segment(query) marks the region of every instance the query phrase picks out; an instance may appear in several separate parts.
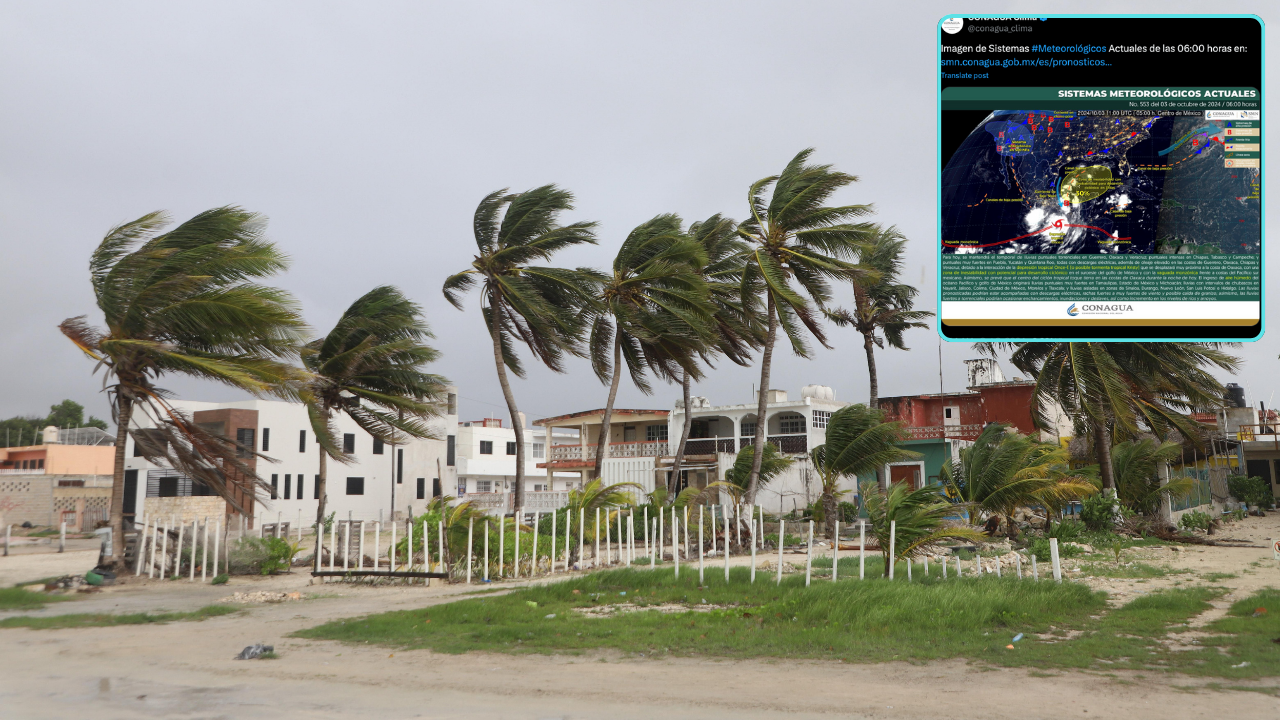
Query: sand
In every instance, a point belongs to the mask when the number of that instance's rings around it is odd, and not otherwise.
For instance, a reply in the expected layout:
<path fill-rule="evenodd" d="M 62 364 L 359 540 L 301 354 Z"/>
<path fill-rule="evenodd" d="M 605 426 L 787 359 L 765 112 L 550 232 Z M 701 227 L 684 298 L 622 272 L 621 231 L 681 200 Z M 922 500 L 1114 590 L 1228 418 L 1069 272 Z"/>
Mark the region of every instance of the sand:
<path fill-rule="evenodd" d="M 1046 677 L 1025 669 L 996 669 L 968 661 L 863 665 L 818 661 L 739 661 L 626 657 L 606 652 L 574 656 L 514 656 L 477 652 L 457 656 L 288 638 L 287 633 L 330 620 L 386 610 L 420 607 L 450 600 L 478 586 L 384 587 L 309 584 L 308 576 L 300 573 L 269 578 L 238 578 L 218 588 L 184 581 L 130 581 L 75 602 L 53 605 L 31 614 L 192 610 L 236 592 L 302 592 L 305 601 L 246 606 L 244 613 L 193 623 L 54 631 L 0 630 L 0 708 L 19 710 L 11 717 L 178 718 L 655 718 L 973 718 L 996 719 L 1118 717 L 1159 720 L 1202 717 L 1263 718 L 1280 716 L 1280 678 L 1252 684 L 1272 694 L 1207 689 L 1209 682 L 1180 676 L 1136 678 L 1131 673 L 1053 672 Z M 1234 572 L 1238 578 L 1214 581 L 1240 596 L 1265 585 L 1280 586 L 1280 572 L 1267 549 L 1189 548 L 1181 554 L 1151 549 L 1152 561 L 1204 572 Z M 1231 526 L 1224 534 L 1265 544 L 1280 533 L 1280 513 Z M 1175 581 L 1200 582 L 1199 574 L 1147 581 L 1085 581 L 1132 595 Z M 232 657 L 255 641 L 275 645 L 279 660 L 235 661 Z"/>

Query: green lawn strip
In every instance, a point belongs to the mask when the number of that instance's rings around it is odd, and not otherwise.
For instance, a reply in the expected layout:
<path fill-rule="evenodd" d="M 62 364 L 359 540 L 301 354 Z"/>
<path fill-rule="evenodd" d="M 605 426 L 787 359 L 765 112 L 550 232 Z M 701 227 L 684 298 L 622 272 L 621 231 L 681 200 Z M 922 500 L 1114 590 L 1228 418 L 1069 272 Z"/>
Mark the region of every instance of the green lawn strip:
<path fill-rule="evenodd" d="M 52 595 L 29 591 L 19 587 L 0 588 L 0 611 L 39 609 L 48 603 L 64 601 L 74 599 L 73 597 Z"/>
<path fill-rule="evenodd" d="M 228 614 L 239 612 L 242 608 L 220 605 L 209 605 L 192 612 L 151 614 L 141 613 L 119 615 L 105 614 L 70 614 L 42 617 L 21 616 L 0 620 L 0 628 L 62 629 L 67 628 L 98 627 L 125 625 L 136 625 L 182 621 L 197 621 Z"/>
<path fill-rule="evenodd" d="M 1266 588 L 1247 598 L 1236 602 L 1229 608 L 1227 616 L 1210 623 L 1204 630 L 1222 635 L 1200 639 L 1200 644 L 1206 647 L 1202 663 L 1195 665 L 1191 673 L 1238 679 L 1280 676 L 1280 644 L 1274 641 L 1280 637 L 1280 590 Z M 1243 663 L 1248 663 L 1243 667 L 1237 667 Z"/>
<path fill-rule="evenodd" d="M 1139 562 L 1132 562 L 1121 565 L 1110 563 L 1085 563 L 1080 567 L 1084 574 L 1097 577 L 1120 578 L 1151 578 L 1162 577 L 1172 574 L 1190 573 L 1190 570 L 1182 569 L 1175 569 L 1167 566 L 1161 567 Z"/>
<path fill-rule="evenodd" d="M 896 659 L 917 661 L 960 656 L 986 657 L 1001 652 L 1014 634 L 1047 631 L 1050 625 L 1075 627 L 1105 608 L 1105 596 L 1077 583 L 1019 582 L 1012 578 L 918 579 L 912 583 L 882 580 L 826 582 L 804 588 L 801 574 L 787 575 L 779 587 L 771 575 L 758 574 L 756 584 L 749 584 L 749 568 L 732 568 L 730 584 L 725 584 L 721 569 L 708 570 L 706 587 L 698 588 L 696 570 L 685 566 L 678 582 L 667 573 L 619 570 L 517 591 L 500 597 L 470 599 L 418 610 L 392 612 L 330 623 L 295 633 L 296 637 L 374 643 L 403 648 L 425 648 L 450 653 L 483 650 L 509 652 L 571 653 L 602 648 L 632 653 L 742 657 L 799 657 L 873 661 Z M 573 609 L 621 602 L 645 605 L 719 606 L 709 611 L 684 610 L 673 613 L 642 611 L 601 618 L 586 617 Z"/>

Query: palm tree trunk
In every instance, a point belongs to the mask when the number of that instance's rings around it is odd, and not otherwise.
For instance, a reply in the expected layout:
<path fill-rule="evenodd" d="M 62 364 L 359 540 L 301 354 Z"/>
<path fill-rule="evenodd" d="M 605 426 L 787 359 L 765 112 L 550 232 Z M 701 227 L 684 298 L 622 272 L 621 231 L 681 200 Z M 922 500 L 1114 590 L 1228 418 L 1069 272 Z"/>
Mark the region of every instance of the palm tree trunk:
<path fill-rule="evenodd" d="M 504 399 L 508 407 L 517 444 L 516 465 L 516 492 L 513 506 L 517 513 L 525 505 L 525 444 L 523 426 L 514 396 L 507 375 L 505 362 L 502 355 L 501 330 L 504 321 L 503 308 L 500 298 L 491 298 L 490 305 L 492 312 L 490 331 L 496 368 Z M 550 462 L 550 432 L 548 431 L 545 444 L 547 461 Z"/>
<path fill-rule="evenodd" d="M 1104 492 L 1108 490 L 1115 491 L 1114 471 L 1112 463 L 1109 433 L 1105 423 L 1099 422 L 1093 422 L 1093 429 L 1096 457 L 1099 463 L 1100 476 Z"/>
<path fill-rule="evenodd" d="M 758 407 L 753 445 L 754 453 L 748 485 L 747 500 L 748 505 L 754 505 L 758 487 L 759 474 L 763 457 L 766 432 L 768 390 L 770 378 L 772 353 L 777 333 L 777 318 L 775 300 L 770 292 L 767 296 L 768 330 L 761 361 L 761 382 L 759 392 Z"/>
<path fill-rule="evenodd" d="M 315 557 L 319 558 L 323 541 L 325 512 L 327 504 L 327 454 L 323 446 L 317 441 L 317 448 L 319 453 L 318 472 L 316 490 L 318 497 L 318 501 L 316 521 L 316 539 Z M 325 408 L 322 412 L 327 424 L 328 412 Z M 331 552 L 336 552 L 335 548 L 331 548 Z"/>
<path fill-rule="evenodd" d="M 613 346 L 613 370 L 608 398 L 602 417 L 602 423 L 597 442 L 594 469 L 594 475 L 597 479 L 602 477 L 602 465 L 607 453 L 612 412 L 619 384 L 622 363 L 620 349 L 621 327 L 615 329 L 615 336 Z"/>
<path fill-rule="evenodd" d="M 838 541 L 835 534 L 835 528 L 834 524 L 838 511 L 838 505 L 834 491 L 825 488 L 822 497 L 822 502 L 824 511 L 826 531 L 828 537 L 832 539 L 833 543 Z"/>
<path fill-rule="evenodd" d="M 118 412 L 117 417 L 117 432 L 114 451 L 112 492 L 110 506 L 111 548 L 110 565 L 117 571 L 124 569 L 124 561 L 123 508 L 125 496 L 125 453 L 132 410 L 132 400 L 122 392 L 117 391 Z M 141 541 L 137 546 L 140 553 L 142 546 Z"/>
<path fill-rule="evenodd" d="M 682 386 L 684 409 L 682 432 L 674 459 L 671 480 L 668 484 L 669 491 L 673 496 L 677 491 L 682 463 L 691 426 L 691 414 L 690 403 L 691 397 L 689 376 L 687 370 L 683 372 Z M 734 438 L 735 447 L 739 439 Z"/>
<path fill-rule="evenodd" d="M 878 408 L 878 372 L 874 352 L 873 333 L 864 333 L 863 343 L 867 361 L 869 380 L 869 396 L 868 407 L 874 410 Z M 875 473 L 877 485 L 883 493 L 887 491 L 888 481 L 881 466 L 876 466 Z"/>

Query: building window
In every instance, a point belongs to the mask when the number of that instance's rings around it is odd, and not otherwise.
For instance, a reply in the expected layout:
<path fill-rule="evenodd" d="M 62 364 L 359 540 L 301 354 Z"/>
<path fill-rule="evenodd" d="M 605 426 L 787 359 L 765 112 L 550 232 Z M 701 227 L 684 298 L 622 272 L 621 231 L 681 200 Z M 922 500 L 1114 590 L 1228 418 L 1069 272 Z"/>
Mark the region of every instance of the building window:
<path fill-rule="evenodd" d="M 652 442 L 664 442 L 668 440 L 668 425 L 648 425 L 646 428 L 646 440 Z"/>
<path fill-rule="evenodd" d="M 35 461 L 35 465 L 36 469 L 44 469 L 44 458 L 40 458 Z"/>
<path fill-rule="evenodd" d="M 534 492 L 541 492 L 546 491 L 547 486 L 542 484 L 534 484 Z"/>
<path fill-rule="evenodd" d="M 236 442 L 239 447 L 237 449 L 237 457 L 246 458 L 251 456 L 256 446 L 255 443 L 256 430 L 252 428 L 238 428 L 236 431 Z"/>
<path fill-rule="evenodd" d="M 623 431 L 623 442 L 634 442 L 637 438 L 637 430 L 636 426 L 624 426 Z"/>
<path fill-rule="evenodd" d="M 296 493 L 295 497 L 300 500 L 304 498 L 304 474 L 299 473 L 296 477 L 297 483 Z"/>
<path fill-rule="evenodd" d="M 156 497 L 178 497 L 178 478 L 174 477 L 162 477 L 160 480 L 160 487 Z M 273 484 L 272 489 L 271 496 L 275 498 L 275 488 Z M 271 480 L 275 480 L 274 474 Z"/>
<path fill-rule="evenodd" d="M 457 485 L 458 493 L 459 497 L 466 495 L 467 489 L 467 484 L 465 478 L 460 478 Z"/>
<path fill-rule="evenodd" d="M 285 474 L 284 479 L 284 499 L 291 499 L 291 492 L 292 478 L 291 474 Z"/>
<path fill-rule="evenodd" d="M 425 499 L 425 478 L 417 478 L 416 485 L 416 499 L 422 500 Z"/>
<path fill-rule="evenodd" d="M 805 424 L 803 416 L 793 414 L 781 417 L 780 420 L 780 432 L 783 434 L 799 434 L 805 432 Z"/>
<path fill-rule="evenodd" d="M 740 433 L 741 437 L 754 437 L 756 430 L 756 421 L 743 421 L 740 425 Z"/>
<path fill-rule="evenodd" d="M 948 407 L 944 409 L 944 417 L 947 419 L 951 419 L 953 416 L 952 407 Z"/>
<path fill-rule="evenodd" d="M 375 437 L 373 439 L 373 454 L 380 455 L 384 454 L 384 443 L 382 439 Z"/>
<path fill-rule="evenodd" d="M 447 415 L 457 415 L 457 396 L 454 392 L 447 395 Z"/>
<path fill-rule="evenodd" d="M 349 455 L 355 453 L 355 434 L 348 433 L 343 435 L 343 452 Z"/>
<path fill-rule="evenodd" d="M 517 442 L 506 442 L 506 455 L 512 456 L 517 454 Z"/>
<path fill-rule="evenodd" d="M 432 483 L 432 497 L 442 497 L 442 486 L 440 478 L 433 478 Z"/>
<path fill-rule="evenodd" d="M 301 454 L 306 451 L 306 430 L 301 430 L 299 434 L 299 444 L 298 449 Z"/>
<path fill-rule="evenodd" d="M 448 435 L 446 439 L 446 465 L 452 467 L 456 464 L 456 435 Z M 438 492 L 433 496 L 439 496 Z"/>
<path fill-rule="evenodd" d="M 488 493 L 492 492 L 492 481 L 486 480 L 478 480 L 476 484 L 476 488 L 475 492 L 480 493 Z"/>
<path fill-rule="evenodd" d="M 829 422 L 831 415 L 831 411 L 813 410 L 812 413 L 812 427 L 816 429 L 825 429 Z"/>
<path fill-rule="evenodd" d="M 318 474 L 314 476 L 313 483 L 313 499 L 320 500 L 320 479 Z"/>
<path fill-rule="evenodd" d="M 133 444 L 133 448 L 132 457 L 142 457 L 143 455 L 141 446 L 134 439 Z"/>
<path fill-rule="evenodd" d="M 532 458 L 545 458 L 545 444 L 540 442 L 532 442 Z"/>
<path fill-rule="evenodd" d="M 262 444 L 261 449 L 264 453 L 265 452 L 269 451 L 270 433 L 270 429 L 264 427 L 261 440 Z"/>
<path fill-rule="evenodd" d="M 346 480 L 346 495 L 364 495 L 364 477 L 348 477 Z"/>
<path fill-rule="evenodd" d="M 397 455 L 396 460 L 397 484 L 402 484 L 404 475 L 403 471 L 404 467 L 404 449 L 398 449 L 396 455 Z"/>
<path fill-rule="evenodd" d="M 271 499 L 276 499 L 278 495 L 278 474 L 271 474 L 271 488 L 270 495 Z"/>
<path fill-rule="evenodd" d="M 493 455 L 493 442 L 491 441 L 481 440 L 479 443 L 479 453 L 482 454 Z"/>

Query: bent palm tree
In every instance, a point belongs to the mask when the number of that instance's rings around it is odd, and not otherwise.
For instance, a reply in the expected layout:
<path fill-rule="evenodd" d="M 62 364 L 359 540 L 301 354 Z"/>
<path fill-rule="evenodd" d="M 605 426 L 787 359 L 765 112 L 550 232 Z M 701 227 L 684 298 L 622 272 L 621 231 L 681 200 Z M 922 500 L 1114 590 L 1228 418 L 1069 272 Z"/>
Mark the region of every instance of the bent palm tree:
<path fill-rule="evenodd" d="M 748 286 L 758 280 L 764 287 L 767 328 L 761 363 L 761 378 L 753 446 L 756 464 L 762 459 L 767 429 L 767 405 L 773 348 L 780 325 L 789 340 L 794 353 L 802 357 L 810 356 L 802 326 L 826 347 L 826 338 L 813 309 L 823 310 L 830 298 L 829 278 L 848 281 L 879 275 L 852 262 L 877 229 L 873 224 L 849 222 L 873 211 L 869 205 L 824 206 L 830 195 L 858 178 L 833 170 L 830 165 L 806 165 L 812 149 L 798 152 L 779 175 L 765 177 L 752 185 L 749 192 L 750 217 L 738 226 L 739 236 L 751 246 L 744 278 Z M 759 465 L 753 466 L 748 489 L 748 502 L 753 502 L 757 490 Z M 744 297 L 744 305 L 756 306 L 754 301 Z M 772 195 L 767 201 L 764 194 L 772 185 Z"/>
<path fill-rule="evenodd" d="M 473 231 L 478 250 L 469 269 L 446 278 L 442 293 L 455 308 L 462 309 L 462 295 L 480 281 L 482 315 L 491 337 L 495 366 L 517 441 L 515 507 L 524 506 L 525 442 L 523 423 L 507 376 L 508 369 L 522 379 L 526 373 L 514 349 L 517 341 L 526 345 L 537 359 L 555 372 L 564 372 L 563 353 L 579 354 L 584 325 L 580 311 L 599 282 L 598 272 L 583 268 L 572 270 L 530 265 L 538 260 L 548 260 L 556 251 L 579 244 L 595 244 L 594 223 L 582 222 L 561 226 L 555 221 L 560 212 L 572 209 L 572 194 L 550 184 L 521 193 L 508 194 L 506 188 L 485 196 L 475 211 Z"/>
<path fill-rule="evenodd" d="M 1176 442 L 1160 442 L 1150 437 L 1118 444 L 1111 449 L 1118 500 L 1130 509 L 1150 517 L 1159 509 L 1163 494 L 1167 493 L 1173 499 L 1183 499 L 1195 488 L 1195 481 L 1189 476 L 1173 477 L 1162 487 L 1158 468 L 1162 465 L 1180 459 L 1182 455 L 1182 447 Z"/>
<path fill-rule="evenodd" d="M 734 498 L 735 504 L 743 501 L 749 490 L 753 467 L 756 468 L 758 480 L 756 485 L 757 491 L 765 488 L 780 474 L 794 463 L 794 459 L 785 455 L 772 443 L 766 443 L 762 459 L 759 464 L 754 462 L 754 446 L 743 447 L 738 453 L 733 464 L 725 473 L 725 481 L 708 484 L 708 489 L 715 487 L 724 489 Z"/>
<path fill-rule="evenodd" d="M 1110 449 L 1115 440 L 1135 437 L 1143 425 L 1161 439 L 1172 427 L 1186 437 L 1199 437 L 1199 424 L 1188 415 L 1192 411 L 1216 408 L 1220 404 L 1224 386 L 1206 369 L 1214 367 L 1234 373 L 1240 360 L 1222 351 L 1220 343 L 1154 342 L 1142 343 L 1074 342 L 1070 343 L 979 343 L 978 349 L 993 355 L 996 348 L 1014 349 L 1010 360 L 1021 370 L 1036 377 L 1036 407 L 1033 417 L 1040 428 L 1052 427 L 1047 410 L 1055 402 L 1075 421 L 1077 433 L 1092 435 L 1104 491 L 1115 492 L 1115 475 Z"/>
<path fill-rule="evenodd" d="M 271 394 L 293 399 L 302 375 L 282 359 L 295 355 L 304 325 L 293 299 L 283 291 L 254 283 L 287 267 L 287 258 L 263 236 L 264 218 L 234 206 L 206 211 L 164 233 L 169 220 L 159 211 L 112 229 L 90 257 L 90 272 L 96 302 L 105 317 L 105 330 L 92 329 L 82 316 L 63 321 L 59 329 L 104 370 L 117 425 L 110 518 L 113 537 L 111 563 L 122 563 L 125 448 L 135 408 L 141 408 L 155 423 L 154 431 L 133 434 L 140 453 L 151 462 L 164 463 L 209 487 L 241 513 L 259 490 L 268 487 L 244 461 L 254 451 L 207 432 L 167 402 L 168 393 L 154 383 L 164 373 L 189 375 L 218 382 L 259 396 Z"/>
<path fill-rule="evenodd" d="M 764 332 L 759 316 L 743 303 L 743 297 L 752 298 L 759 293 L 759 287 L 743 289 L 747 245 L 738 239 L 734 220 L 716 214 L 706 220 L 693 223 L 688 230 L 689 236 L 703 246 L 707 261 L 695 269 L 708 284 L 708 310 L 712 316 L 714 335 L 699 353 L 704 364 L 709 364 L 714 356 L 721 354 L 738 365 L 747 366 L 750 361 L 750 352 L 762 343 Z M 681 382 L 684 412 L 680 439 L 673 461 L 671 475 L 671 490 L 679 486 L 681 469 L 692 423 L 690 381 L 689 373 L 682 370 Z M 734 447 L 740 441 L 734 437 Z"/>
<path fill-rule="evenodd" d="M 604 280 L 599 306 L 595 309 L 590 336 L 590 358 L 595 375 L 610 386 L 595 454 L 594 477 L 599 478 L 607 452 L 611 417 L 624 362 L 635 386 L 647 395 L 652 390 L 645 376 L 649 371 L 664 379 L 672 380 L 684 373 L 701 376 L 694 359 L 714 330 L 708 307 L 707 282 L 694 270 L 707 262 L 703 246 L 683 233 L 679 216 L 664 213 L 636 227 L 623 242 L 614 261 L 611 276 Z"/>
<path fill-rule="evenodd" d="M 985 536 L 971 528 L 947 526 L 944 521 L 954 510 L 954 506 L 941 497 L 936 486 L 927 486 L 913 490 L 901 483 L 894 483 L 883 493 L 872 483 L 863 483 L 860 492 L 864 498 L 872 532 L 884 554 L 884 576 L 888 575 L 890 563 L 904 557 L 911 558 L 923 554 L 929 546 L 945 540 L 981 541 Z M 889 552 L 892 543 L 895 552 Z"/>
<path fill-rule="evenodd" d="M 814 448 L 810 453 L 812 461 L 821 481 L 823 510 L 828 535 L 834 539 L 834 522 L 838 511 L 839 483 L 842 478 L 873 472 L 878 475 L 885 464 L 922 457 L 919 453 L 900 448 L 898 444 L 911 438 L 902 422 L 882 422 L 883 416 L 879 410 L 858 404 L 840 409 L 830 417 L 826 431 L 826 442 Z"/>
<path fill-rule="evenodd" d="M 930 327 L 925 320 L 933 316 L 933 312 L 913 310 L 914 300 L 918 292 L 915 287 L 898 281 L 906 238 L 893 226 L 876 234 L 859 254 L 860 264 L 878 271 L 878 277 L 864 277 L 853 282 L 854 304 L 852 312 L 839 308 L 826 314 L 837 326 L 850 326 L 862 335 L 869 377 L 869 407 L 878 409 L 878 372 L 874 349 L 889 347 L 905 350 L 904 334 L 908 329 Z M 883 491 L 888 485 L 881 469 L 876 468 L 877 481 Z"/>
<path fill-rule="evenodd" d="M 405 437 L 423 438 L 434 437 L 429 421 L 440 416 L 439 404 L 445 396 L 446 380 L 423 371 L 421 367 L 436 360 L 440 354 L 423 342 L 432 335 L 421 315 L 421 309 L 393 287 L 379 286 L 353 302 L 326 336 L 310 342 L 302 352 L 304 367 L 312 373 L 305 397 L 309 420 L 317 442 L 319 459 L 317 524 L 324 521 L 327 499 L 327 459 L 347 464 L 353 459 L 340 447 L 332 420 L 335 413 L 345 414 L 370 435 L 386 443 L 401 444 Z M 321 534 L 316 537 L 318 554 Z"/>
<path fill-rule="evenodd" d="M 1008 537 L 1014 538 L 1017 534 L 1014 517 L 1017 507 L 1036 504 L 1054 508 L 1060 507 L 1068 501 L 1095 493 L 1096 489 L 1084 476 L 1070 472 L 1067 447 L 1039 442 L 1033 437 L 1007 432 L 1008 425 L 992 424 L 987 426 L 970 447 L 961 449 L 959 463 L 949 459 L 940 470 L 940 480 L 952 498 L 969 508 L 971 525 L 980 524 L 983 514 L 1005 517 Z"/>

